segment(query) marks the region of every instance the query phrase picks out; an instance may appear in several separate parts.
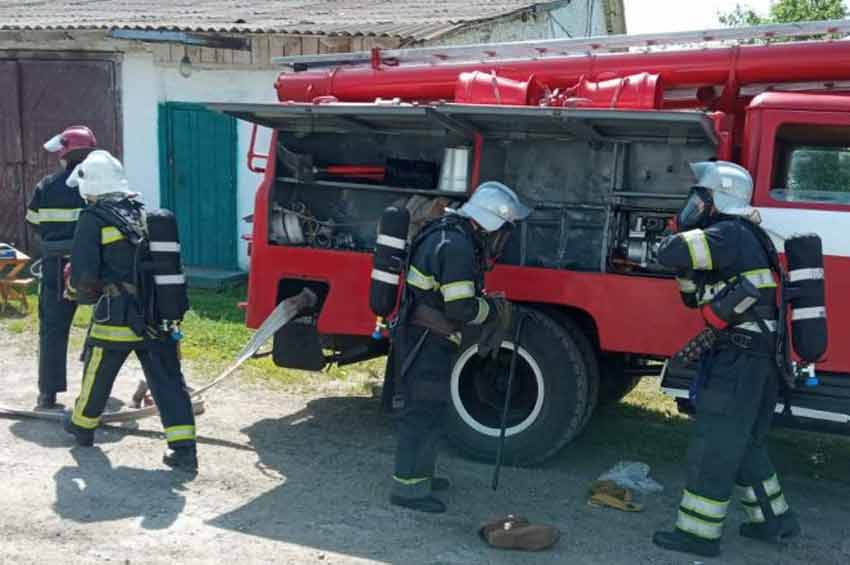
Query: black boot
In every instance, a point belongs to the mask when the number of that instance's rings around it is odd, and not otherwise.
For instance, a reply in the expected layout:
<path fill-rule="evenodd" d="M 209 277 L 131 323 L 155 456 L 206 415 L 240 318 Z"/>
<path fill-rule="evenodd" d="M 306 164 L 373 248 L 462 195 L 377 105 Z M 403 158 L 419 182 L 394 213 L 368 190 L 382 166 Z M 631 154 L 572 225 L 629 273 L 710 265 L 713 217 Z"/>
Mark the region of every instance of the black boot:
<path fill-rule="evenodd" d="M 89 447 L 93 445 L 94 439 L 94 430 L 83 428 L 75 424 L 71 420 L 71 414 L 66 414 L 63 420 L 63 426 L 64 430 L 75 438 L 77 445 L 84 447 Z"/>
<path fill-rule="evenodd" d="M 407 508 L 418 511 L 430 513 L 442 513 L 446 511 L 446 507 L 444 503 L 438 499 L 432 496 L 417 498 L 409 498 L 392 495 L 390 499 L 391 504 Z"/>
<path fill-rule="evenodd" d="M 786 513 L 769 521 L 761 523 L 746 523 L 742 524 L 739 531 L 740 535 L 746 537 L 774 544 L 781 544 L 788 541 L 800 534 L 800 525 L 793 512 L 787 511 Z"/>
<path fill-rule="evenodd" d="M 167 449 L 163 457 L 163 463 L 171 467 L 176 470 L 194 474 L 198 473 L 198 464 L 196 447 L 194 446 L 188 446 L 172 448 Z"/>
<path fill-rule="evenodd" d="M 653 537 L 653 543 L 658 546 L 665 549 L 675 551 L 694 554 L 706 557 L 713 557 L 720 554 L 720 547 L 719 540 L 712 541 L 696 537 L 679 530 L 675 530 L 670 532 L 664 531 L 656 532 Z"/>
<path fill-rule="evenodd" d="M 56 393 L 39 393 L 37 400 L 36 409 L 45 410 L 55 410 L 64 407 L 56 402 Z"/>

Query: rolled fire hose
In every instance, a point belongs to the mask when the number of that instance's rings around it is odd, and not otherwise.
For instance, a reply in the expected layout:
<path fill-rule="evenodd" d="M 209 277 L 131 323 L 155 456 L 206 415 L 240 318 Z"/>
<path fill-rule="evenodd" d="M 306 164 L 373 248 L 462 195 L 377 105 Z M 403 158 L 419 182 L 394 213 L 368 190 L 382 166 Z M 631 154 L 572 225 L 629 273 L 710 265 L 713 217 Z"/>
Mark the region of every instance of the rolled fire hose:
<path fill-rule="evenodd" d="M 234 374 L 239 367 L 256 353 L 265 342 L 269 339 L 282 327 L 291 321 L 303 310 L 314 307 L 317 302 L 317 296 L 309 289 L 305 288 L 299 294 L 282 301 L 266 319 L 245 346 L 233 362 L 211 382 L 200 388 L 191 392 L 190 398 L 193 402 L 200 399 L 203 393 L 215 387 Z M 157 415 L 159 411 L 155 404 L 144 408 L 105 413 L 100 417 L 100 422 L 104 424 L 137 420 Z M 61 421 L 64 417 L 64 412 L 18 409 L 0 405 L 0 416 L 11 417 L 19 417 Z"/>

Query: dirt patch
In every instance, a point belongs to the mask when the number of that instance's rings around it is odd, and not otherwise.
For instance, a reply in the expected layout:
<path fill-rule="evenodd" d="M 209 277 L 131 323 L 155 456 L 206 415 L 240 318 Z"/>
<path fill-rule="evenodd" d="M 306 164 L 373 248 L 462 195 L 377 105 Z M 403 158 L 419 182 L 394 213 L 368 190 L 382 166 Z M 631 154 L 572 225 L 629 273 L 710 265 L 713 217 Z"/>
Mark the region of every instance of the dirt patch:
<path fill-rule="evenodd" d="M 207 395 L 207 413 L 199 418 L 201 473 L 190 481 L 168 471 L 159 460 L 165 446 L 157 419 L 146 420 L 137 425 L 99 430 L 95 448 L 75 448 L 55 423 L 0 419 L 0 502 L 0 562 L 5 563 L 423 563 L 566 563 L 575 564 L 694 563 L 693 559 L 660 551 L 649 542 L 653 531 L 671 525 L 682 484 L 682 470 L 676 463 L 647 461 L 666 492 L 645 499 L 646 509 L 641 515 L 587 507 L 585 490 L 592 479 L 628 453 L 580 444 L 541 469 L 504 469 L 499 492 L 489 489 L 492 467 L 468 461 L 446 450 L 440 464 L 455 484 L 445 498 L 450 512 L 440 516 L 423 515 L 390 507 L 387 500 L 394 445 L 391 423 L 378 413 L 377 399 L 345 395 L 332 388 L 321 394 L 292 394 L 257 382 L 233 382 Z M 800 540 L 782 551 L 740 538 L 736 532 L 741 517 L 737 513 L 727 526 L 722 563 L 841 563 L 850 561 L 850 487 L 846 483 L 818 481 L 795 476 L 784 481 L 788 498 L 799 514 L 805 530 Z M 474 534 L 478 523 L 508 510 L 559 526 L 563 538 L 553 550 L 537 554 L 506 553 L 485 547 Z M 35 400 L 36 359 L 31 340 L 0 328 L 0 403 L 30 407 Z M 135 362 L 121 373 L 114 394 L 113 406 L 129 399 L 140 372 Z M 61 399 L 71 403 L 80 379 L 81 365 L 71 358 L 69 380 L 74 388 Z M 210 376 L 190 374 L 189 381 L 202 382 Z"/>

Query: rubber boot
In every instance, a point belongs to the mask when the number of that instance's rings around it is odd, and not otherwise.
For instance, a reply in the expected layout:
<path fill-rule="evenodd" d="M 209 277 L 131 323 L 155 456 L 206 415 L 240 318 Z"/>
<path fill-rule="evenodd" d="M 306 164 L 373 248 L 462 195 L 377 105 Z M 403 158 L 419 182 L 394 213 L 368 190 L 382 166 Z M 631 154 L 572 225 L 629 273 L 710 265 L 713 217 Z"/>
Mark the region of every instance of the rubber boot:
<path fill-rule="evenodd" d="M 745 523 L 741 525 L 739 531 L 740 535 L 746 537 L 772 544 L 782 544 L 788 542 L 799 534 L 801 529 L 798 521 L 793 512 L 789 510 L 785 514 L 763 523 Z"/>
<path fill-rule="evenodd" d="M 183 447 L 171 448 L 167 449 L 163 457 L 163 463 L 176 470 L 194 474 L 198 473 L 198 463 L 196 446 L 192 445 Z"/>
<path fill-rule="evenodd" d="M 422 512 L 431 513 L 442 513 L 446 511 L 446 507 L 444 503 L 438 499 L 432 496 L 417 498 L 408 498 L 395 495 L 391 495 L 390 500 L 391 504 Z"/>
<path fill-rule="evenodd" d="M 658 546 L 668 550 L 699 555 L 706 557 L 714 557 L 720 554 L 720 545 L 719 540 L 708 540 L 697 537 L 678 530 L 672 531 L 660 531 L 655 533 L 653 537 L 653 543 Z"/>
<path fill-rule="evenodd" d="M 77 445 L 84 447 L 89 447 L 93 445 L 94 439 L 94 430 L 83 428 L 75 424 L 71 420 L 71 413 L 65 415 L 63 422 L 63 426 L 64 430 L 75 438 Z"/>

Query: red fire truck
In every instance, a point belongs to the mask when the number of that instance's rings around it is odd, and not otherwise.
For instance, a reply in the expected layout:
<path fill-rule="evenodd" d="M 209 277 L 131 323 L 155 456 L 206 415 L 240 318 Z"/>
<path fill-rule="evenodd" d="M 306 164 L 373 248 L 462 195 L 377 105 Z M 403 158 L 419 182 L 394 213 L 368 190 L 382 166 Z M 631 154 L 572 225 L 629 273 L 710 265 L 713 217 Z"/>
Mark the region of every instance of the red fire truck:
<path fill-rule="evenodd" d="M 599 402 L 614 401 L 626 394 L 643 374 L 659 374 L 662 362 L 702 328 L 701 317 L 681 304 L 673 276 L 654 261 L 654 245 L 667 231 L 667 219 L 679 208 L 693 181 L 687 163 L 715 157 L 742 163 L 756 180 L 753 201 L 780 250 L 784 236 L 815 231 L 823 240 L 830 347 L 817 369 L 820 386 L 797 388 L 791 405 L 795 417 L 827 421 L 843 430 L 850 419 L 850 135 L 850 43 L 839 37 L 850 32 L 850 22 L 833 21 L 650 36 L 625 36 L 337 54 L 281 59 L 293 70 L 281 73 L 276 83 L 280 104 L 217 104 L 214 108 L 273 130 L 268 154 L 249 153 L 249 166 L 265 172 L 255 200 L 246 324 L 256 328 L 280 301 L 308 287 L 319 295 L 319 306 L 276 334 L 273 357 L 280 366 L 317 370 L 330 363 L 352 363 L 386 354 L 387 339 L 372 335 L 376 325 L 367 300 L 377 220 L 387 205 L 404 205 L 413 212 L 413 228 L 448 206 L 460 205 L 481 180 L 499 180 L 515 189 L 534 212 L 513 236 L 503 258 L 487 279 L 488 290 L 501 291 L 533 313 L 522 341 L 507 427 L 506 458 L 519 463 L 544 460 L 579 434 Z M 466 453 L 483 458 L 494 451 L 505 394 L 505 374 L 513 345 L 506 342 L 500 364 L 482 364 L 472 351 L 461 351 L 451 374 L 450 439 Z M 671 395 L 687 397 L 688 373 L 667 371 L 662 386 Z"/>

